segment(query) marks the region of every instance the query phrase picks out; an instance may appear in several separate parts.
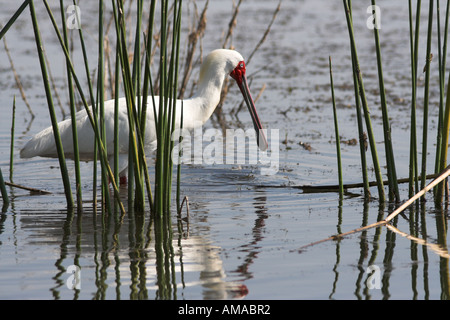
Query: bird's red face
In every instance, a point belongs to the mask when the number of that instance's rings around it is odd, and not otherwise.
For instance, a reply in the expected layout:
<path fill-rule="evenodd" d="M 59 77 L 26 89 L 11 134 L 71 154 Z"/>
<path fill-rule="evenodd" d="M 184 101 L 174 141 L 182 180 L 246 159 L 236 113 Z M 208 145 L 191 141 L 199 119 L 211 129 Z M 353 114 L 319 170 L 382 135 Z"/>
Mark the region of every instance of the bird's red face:
<path fill-rule="evenodd" d="M 230 75 L 238 84 L 239 86 L 242 82 L 242 79 L 244 75 L 245 77 L 246 71 L 245 63 L 246 62 L 242 61 L 238 63 L 238 64 L 235 68 L 230 74 Z"/>
<path fill-rule="evenodd" d="M 243 95 L 244 99 L 246 103 L 252 119 L 256 133 L 257 137 L 257 142 L 260 149 L 264 152 L 268 147 L 268 145 L 266 137 L 263 131 L 263 128 L 255 107 L 253 100 L 251 96 L 246 77 L 246 71 L 245 62 L 241 61 L 230 74 L 230 75 L 237 83 Z"/>

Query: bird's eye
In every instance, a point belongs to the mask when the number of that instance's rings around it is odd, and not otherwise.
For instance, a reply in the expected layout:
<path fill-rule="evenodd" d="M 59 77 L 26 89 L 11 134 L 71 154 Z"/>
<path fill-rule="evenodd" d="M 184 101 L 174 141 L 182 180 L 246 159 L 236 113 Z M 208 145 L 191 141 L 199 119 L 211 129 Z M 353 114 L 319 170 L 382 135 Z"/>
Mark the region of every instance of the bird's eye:
<path fill-rule="evenodd" d="M 243 62 L 242 64 L 241 62 L 240 67 L 243 68 L 244 66 Z"/>

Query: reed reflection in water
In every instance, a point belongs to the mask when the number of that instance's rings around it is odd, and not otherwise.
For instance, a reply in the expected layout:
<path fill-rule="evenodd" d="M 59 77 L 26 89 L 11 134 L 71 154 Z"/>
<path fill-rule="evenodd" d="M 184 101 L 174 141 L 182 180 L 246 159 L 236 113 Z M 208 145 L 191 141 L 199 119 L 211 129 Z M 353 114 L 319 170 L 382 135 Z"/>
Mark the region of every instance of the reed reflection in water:
<path fill-rule="evenodd" d="M 179 220 L 175 228 L 170 219 L 153 219 L 147 216 L 131 212 L 125 217 L 110 215 L 94 215 L 87 213 L 80 215 L 68 214 L 63 224 L 59 249 L 59 258 L 55 261 L 56 273 L 53 279 L 55 284 L 51 289 L 53 299 L 67 298 L 67 292 L 73 292 L 73 299 L 87 299 L 85 292 L 90 292 L 93 299 L 184 299 L 184 289 L 195 287 L 202 288 L 202 299 L 230 299 L 245 296 L 247 289 L 241 282 L 227 282 L 220 255 L 220 247 L 214 246 L 205 237 L 194 235 L 187 236 L 186 224 Z M 70 291 L 67 286 L 69 275 L 66 271 L 70 265 L 77 265 L 81 271 L 80 289 L 74 288 Z M 47 229 L 58 229 L 57 225 L 48 225 Z"/>
<path fill-rule="evenodd" d="M 340 299 L 344 298 L 369 299 L 390 299 L 397 298 L 428 299 L 449 298 L 449 254 L 445 246 L 447 234 L 439 219 L 446 219 L 447 211 L 430 211 L 425 203 L 412 206 L 395 220 L 392 228 L 380 227 L 333 242 L 324 243 L 299 252 L 295 250 L 305 239 L 311 239 L 311 230 L 315 230 L 315 239 L 319 238 L 319 225 L 323 228 L 334 225 L 334 230 L 326 231 L 338 233 L 350 229 L 349 225 L 366 225 L 383 218 L 386 212 L 394 210 L 349 197 L 342 202 L 335 194 L 310 194 L 257 188 L 247 191 L 233 192 L 229 189 L 211 193 L 211 186 L 205 185 L 192 200 L 189 223 L 175 216 L 160 221 L 132 211 L 123 216 L 119 214 L 95 214 L 87 209 L 82 215 L 61 210 L 48 210 L 44 213 L 33 209 L 39 203 L 51 203 L 61 195 L 33 196 L 11 193 L 11 210 L 0 217 L 0 251 L 9 259 L 1 259 L 0 268 L 5 271 L 0 276 L 3 298 L 102 299 L 223 299 L 271 297 L 275 299 L 298 298 Z M 66 272 L 72 264 L 81 269 L 80 289 L 68 289 L 67 282 L 71 274 Z M 380 289 L 370 289 L 367 284 L 373 274 L 368 272 L 370 265 L 379 267 Z M 232 205 L 230 210 L 219 210 L 220 204 L 211 199 L 226 198 Z M 294 225 L 293 220 L 298 227 L 284 230 L 286 223 Z M 295 198 L 290 201 L 279 201 L 286 198 Z"/>
<path fill-rule="evenodd" d="M 357 272 L 354 295 L 359 300 L 381 299 L 386 300 L 391 298 L 392 287 L 396 286 L 398 276 L 393 274 L 396 255 L 397 236 L 405 237 L 410 240 L 410 262 L 409 275 L 411 283 L 412 299 L 431 299 L 430 291 L 430 280 L 436 276 L 429 273 L 430 258 L 429 253 L 438 255 L 440 260 L 439 267 L 439 278 L 441 293 L 440 298 L 447 301 L 450 297 L 449 255 L 446 242 L 447 230 L 442 228 L 443 224 L 440 220 L 445 219 L 447 210 L 435 212 L 437 239 L 427 233 L 426 207 L 425 203 L 417 203 L 409 208 L 407 213 L 395 218 L 392 224 L 375 228 L 372 236 L 367 229 L 359 234 L 359 257 L 356 264 Z M 336 241 L 336 261 L 333 267 L 333 271 L 335 276 L 329 298 L 333 299 L 339 285 L 339 269 L 341 257 L 341 242 L 346 239 Z M 370 203 L 364 201 L 363 210 L 363 217 L 361 226 L 368 226 Z M 388 209 L 390 213 L 396 208 L 391 205 L 386 209 L 384 205 L 380 205 L 377 221 L 384 219 L 384 212 Z M 342 233 L 341 227 L 342 219 L 342 199 L 339 199 L 339 211 L 337 227 L 337 233 Z M 397 228 L 399 218 L 409 222 L 409 229 L 405 232 Z M 382 234 L 385 230 L 384 247 L 383 253 Z M 381 290 L 373 290 L 374 281 L 379 282 L 375 288 Z M 382 264 L 377 263 L 381 257 Z M 424 268 L 420 274 L 421 264 Z M 424 288 L 419 288 L 421 283 Z M 374 275 L 374 271 L 380 274 Z"/>

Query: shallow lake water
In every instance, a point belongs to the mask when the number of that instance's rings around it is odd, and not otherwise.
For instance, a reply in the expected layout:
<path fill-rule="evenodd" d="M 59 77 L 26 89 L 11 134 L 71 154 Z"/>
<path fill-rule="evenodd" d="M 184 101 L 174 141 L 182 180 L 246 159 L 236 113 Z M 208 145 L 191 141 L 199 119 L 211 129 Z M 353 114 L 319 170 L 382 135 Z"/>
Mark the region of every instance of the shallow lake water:
<path fill-rule="evenodd" d="M 19 151 L 29 138 L 50 124 L 28 8 L 6 35 L 8 47 L 28 100 L 36 117 L 32 119 L 18 91 L 4 45 L 0 43 L 0 166 L 6 181 L 51 192 L 46 195 L 33 195 L 24 190 L 8 187 L 11 204 L 0 216 L 0 299 L 363 299 L 448 299 L 450 291 L 446 235 L 441 240 L 440 219 L 448 219 L 448 212 L 435 209 L 432 194 L 422 206 L 406 210 L 394 223 L 399 230 L 425 240 L 425 244 L 383 227 L 301 249 L 310 243 L 375 222 L 394 210 L 395 204 L 379 204 L 376 187 L 371 189 L 374 200 L 365 203 L 361 189 L 351 189 L 340 202 L 337 192 L 307 193 L 295 186 L 338 184 L 328 60 L 332 56 L 341 140 L 358 139 L 347 27 L 342 2 L 321 0 L 282 0 L 280 11 L 266 40 L 247 66 L 254 96 L 266 86 L 256 104 L 264 126 L 279 136 L 269 142 L 279 150 L 276 175 L 261 175 L 261 164 L 195 164 L 182 166 L 181 193 L 189 198 L 190 218 L 179 223 L 172 214 L 173 233 L 163 250 L 157 245 L 154 222 L 146 215 L 129 213 L 122 218 L 92 212 L 92 164 L 82 163 L 83 214 L 67 213 L 58 161 L 44 158 L 19 159 Z M 380 31 L 386 87 L 398 177 L 408 177 L 411 88 L 409 48 L 408 4 L 400 1 L 378 1 L 382 14 Z M 384 177 L 386 172 L 373 31 L 366 27 L 368 2 L 354 1 L 353 13 L 359 55 Z M 279 2 L 250 0 L 242 2 L 232 39 L 234 47 L 247 57 L 260 40 Z M 43 5 L 35 3 L 48 59 L 59 96 L 68 113 L 64 59 Z M 207 12 L 207 26 L 202 43 L 204 54 L 221 46 L 232 14 L 232 1 L 211 0 Z M 427 166 L 429 173 L 433 171 L 439 96 L 437 60 L 433 64 Z M 227 128 L 251 128 L 251 120 L 244 109 L 236 116 L 232 115 L 241 101 L 237 86 L 232 86 L 221 112 Z M 85 2 L 80 6 L 93 75 L 96 62 L 96 2 Z M 359 146 L 342 143 L 344 183 L 361 182 Z M 8 176 L 13 96 L 16 104 L 13 177 Z M 424 3 L 420 41 L 419 70 L 425 62 L 427 7 Z M 424 78 L 420 76 L 418 95 L 418 132 L 421 137 Z M 0 12 L 0 22 L 4 25 L 16 10 L 16 2 L 7 2 Z M 77 69 L 82 69 L 79 47 L 75 40 L 74 59 Z M 73 288 L 73 265 L 80 271 L 79 287 Z M 188 20 L 192 19 L 194 7 L 190 1 L 184 12 Z M 220 127 L 215 115 L 204 129 Z M 407 185 L 400 185 L 402 201 L 408 198 Z M 434 32 L 433 50 L 437 58 L 437 40 Z M 74 176 L 73 163 L 68 161 L 69 172 Z M 198 9 L 202 10 L 205 2 L 197 0 Z M 368 173 L 374 181 L 372 165 Z M 59 120 L 64 115 L 57 108 Z M 128 191 L 121 189 L 125 200 Z"/>

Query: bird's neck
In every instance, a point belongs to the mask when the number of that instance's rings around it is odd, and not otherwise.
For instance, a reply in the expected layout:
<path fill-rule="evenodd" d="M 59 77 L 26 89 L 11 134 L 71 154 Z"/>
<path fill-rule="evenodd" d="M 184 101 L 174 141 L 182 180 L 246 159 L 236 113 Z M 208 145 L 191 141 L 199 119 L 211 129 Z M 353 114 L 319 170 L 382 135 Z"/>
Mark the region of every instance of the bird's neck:
<path fill-rule="evenodd" d="M 219 72 L 210 68 L 206 70 L 201 70 L 200 75 L 198 86 L 198 90 L 193 97 L 187 100 L 191 103 L 191 107 L 198 110 L 193 110 L 192 114 L 196 118 L 191 120 L 195 121 L 205 123 L 210 117 L 219 103 L 221 95 L 222 87 L 225 80 L 225 75 L 223 71 Z"/>

